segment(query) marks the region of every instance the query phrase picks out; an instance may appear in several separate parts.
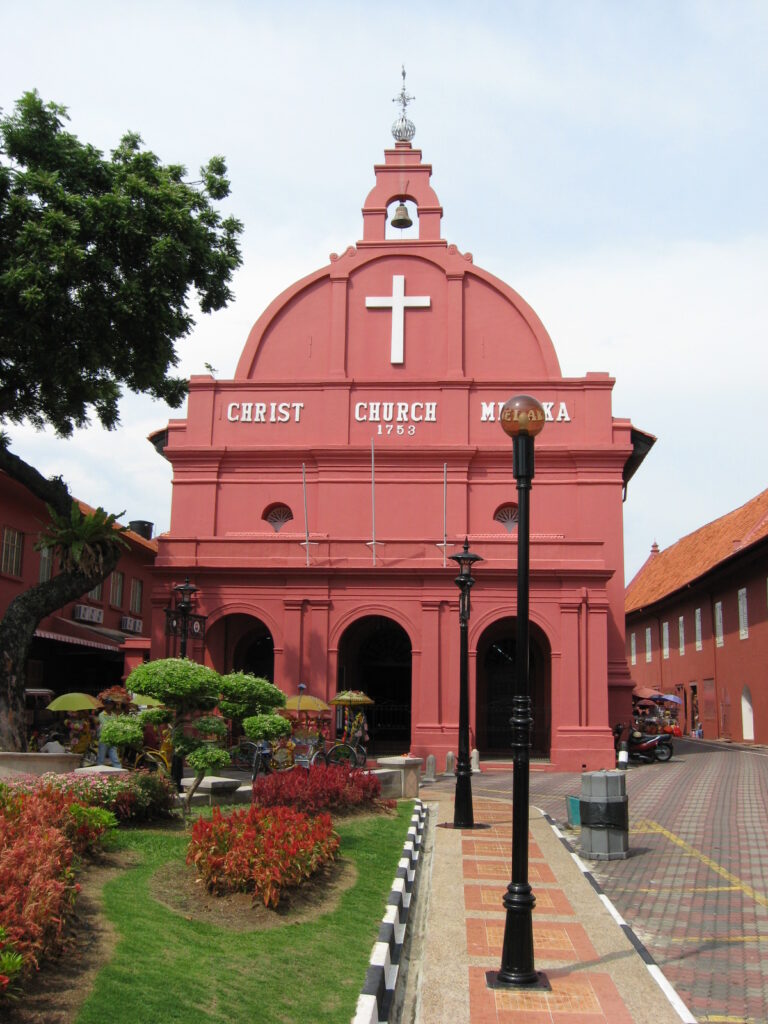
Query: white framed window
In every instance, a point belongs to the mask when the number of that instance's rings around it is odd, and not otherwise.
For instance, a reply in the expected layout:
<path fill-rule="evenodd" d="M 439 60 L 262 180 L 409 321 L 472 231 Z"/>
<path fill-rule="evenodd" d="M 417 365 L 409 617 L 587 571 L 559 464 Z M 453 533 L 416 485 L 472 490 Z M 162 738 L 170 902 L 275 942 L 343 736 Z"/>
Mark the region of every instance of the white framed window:
<path fill-rule="evenodd" d="M 21 573 L 23 540 L 23 532 L 7 526 L 3 531 L 2 550 L 0 569 L 1 573 L 19 577 Z"/>
<path fill-rule="evenodd" d="M 94 602 L 101 602 L 103 595 L 103 581 L 97 584 L 88 594 L 88 599 Z"/>
<path fill-rule="evenodd" d="M 40 548 L 39 582 L 43 583 L 51 579 L 53 572 L 53 548 Z"/>
<path fill-rule="evenodd" d="M 724 646 L 723 624 L 723 616 L 722 601 L 716 602 L 714 607 L 715 631 L 715 642 L 717 647 L 721 647 Z"/>
<path fill-rule="evenodd" d="M 121 571 L 114 570 L 111 576 L 110 589 L 110 605 L 118 608 L 122 607 L 124 583 L 124 575 Z"/>
<path fill-rule="evenodd" d="M 747 603 L 747 591 L 745 587 L 738 590 L 738 605 L 739 633 L 740 639 L 747 639 L 749 634 L 748 626 Z"/>
<path fill-rule="evenodd" d="M 652 660 L 652 634 L 651 627 L 646 627 L 645 634 L 645 659 L 646 663 L 650 663 Z"/>
<path fill-rule="evenodd" d="M 636 665 L 637 659 L 637 650 L 636 635 L 633 631 L 630 636 L 630 653 L 631 665 Z"/>
<path fill-rule="evenodd" d="M 133 578 L 131 581 L 129 608 L 132 615 L 141 615 L 143 595 L 143 582 L 139 579 Z"/>
<path fill-rule="evenodd" d="M 662 624 L 662 649 L 663 659 L 668 660 L 669 658 L 669 622 L 665 620 Z"/>
<path fill-rule="evenodd" d="M 685 653 L 685 639 L 684 616 L 680 615 L 678 619 L 678 645 L 679 655 L 682 657 Z"/>
<path fill-rule="evenodd" d="M 695 608 L 695 647 L 696 651 L 702 651 L 703 647 L 702 638 L 702 623 L 701 608 Z"/>

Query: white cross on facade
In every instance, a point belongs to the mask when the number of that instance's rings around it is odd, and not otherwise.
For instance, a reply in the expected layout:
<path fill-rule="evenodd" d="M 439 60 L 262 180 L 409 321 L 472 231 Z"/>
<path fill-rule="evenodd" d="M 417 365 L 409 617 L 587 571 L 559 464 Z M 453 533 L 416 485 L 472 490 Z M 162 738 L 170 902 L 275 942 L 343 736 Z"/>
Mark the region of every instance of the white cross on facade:
<path fill-rule="evenodd" d="M 366 297 L 366 308 L 392 308 L 391 347 L 391 364 L 400 364 L 404 363 L 404 314 L 406 308 L 430 308 L 430 296 L 405 296 L 405 277 L 401 275 L 393 275 L 393 293 L 391 297 Z"/>

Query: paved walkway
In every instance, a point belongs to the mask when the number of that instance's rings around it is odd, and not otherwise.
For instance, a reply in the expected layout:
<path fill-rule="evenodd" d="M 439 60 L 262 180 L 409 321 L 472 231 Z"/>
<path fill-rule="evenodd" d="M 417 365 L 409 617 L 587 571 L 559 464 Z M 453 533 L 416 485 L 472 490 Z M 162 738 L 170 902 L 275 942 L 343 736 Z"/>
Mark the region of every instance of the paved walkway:
<path fill-rule="evenodd" d="M 529 840 L 529 879 L 537 899 L 534 914 L 535 967 L 546 974 L 552 990 L 511 989 L 493 990 L 486 986 L 485 971 L 499 969 L 505 918 L 502 897 L 511 875 L 511 799 L 474 798 L 474 821 L 490 824 L 490 829 L 457 831 L 435 827 L 440 822 L 453 821 L 453 791 L 423 786 L 421 796 L 431 811 L 402 1019 L 407 1024 L 583 1024 L 681 1024 L 681 1020 L 694 1020 L 681 1004 L 677 1012 L 624 932 L 541 811 L 531 810 Z"/>

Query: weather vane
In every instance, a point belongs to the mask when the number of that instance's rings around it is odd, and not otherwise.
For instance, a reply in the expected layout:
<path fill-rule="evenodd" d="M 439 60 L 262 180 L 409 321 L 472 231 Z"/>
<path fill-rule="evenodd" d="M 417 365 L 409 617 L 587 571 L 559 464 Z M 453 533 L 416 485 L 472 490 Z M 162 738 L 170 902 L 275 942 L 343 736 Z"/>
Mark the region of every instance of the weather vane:
<path fill-rule="evenodd" d="M 415 125 L 406 117 L 407 105 L 416 98 L 407 93 L 405 85 L 406 72 L 403 64 L 401 72 L 403 81 L 401 90 L 397 97 L 393 98 L 393 102 L 400 104 L 401 108 L 400 115 L 395 121 L 392 126 L 392 134 L 396 142 L 410 142 L 413 138 L 415 134 Z"/>

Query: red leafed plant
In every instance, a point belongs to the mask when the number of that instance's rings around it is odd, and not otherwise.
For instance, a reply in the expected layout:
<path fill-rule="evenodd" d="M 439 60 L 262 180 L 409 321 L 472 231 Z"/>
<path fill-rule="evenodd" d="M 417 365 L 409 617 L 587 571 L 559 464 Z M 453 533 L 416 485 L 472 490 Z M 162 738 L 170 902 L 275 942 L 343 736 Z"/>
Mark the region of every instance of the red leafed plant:
<path fill-rule="evenodd" d="M 236 891 L 252 891 L 254 900 L 261 899 L 265 906 L 277 907 L 284 888 L 298 886 L 321 867 L 334 859 L 339 848 L 339 837 L 333 830 L 330 816 L 323 814 L 313 818 L 287 807 L 263 808 L 253 806 L 247 811 L 236 811 L 225 817 L 214 807 L 212 819 L 200 819 L 193 825 L 186 862 L 194 865 L 210 892 L 220 894 Z"/>
<path fill-rule="evenodd" d="M 314 765 L 307 771 L 300 770 L 284 773 L 276 773 L 258 778 L 253 785 L 253 803 L 262 807 L 289 806 L 311 814 L 323 811 L 340 811 L 363 808 L 380 810 L 394 808 L 395 801 L 381 799 L 381 782 L 375 775 L 344 765 Z"/>
<path fill-rule="evenodd" d="M 79 887 L 74 880 L 73 864 L 76 856 L 92 850 L 107 830 L 116 824 L 114 814 L 101 808 L 82 806 L 72 793 L 41 780 L 33 791 L 14 791 L 8 786 L 0 785 L 0 931 L 2 935 L 0 954 L 13 963 L 19 976 L 25 975 L 38 966 L 40 958 L 59 948 L 66 916 L 73 906 Z M 0 984 L 0 999 L 12 980 Z M 0 971 L 7 978 L 7 971 Z"/>

